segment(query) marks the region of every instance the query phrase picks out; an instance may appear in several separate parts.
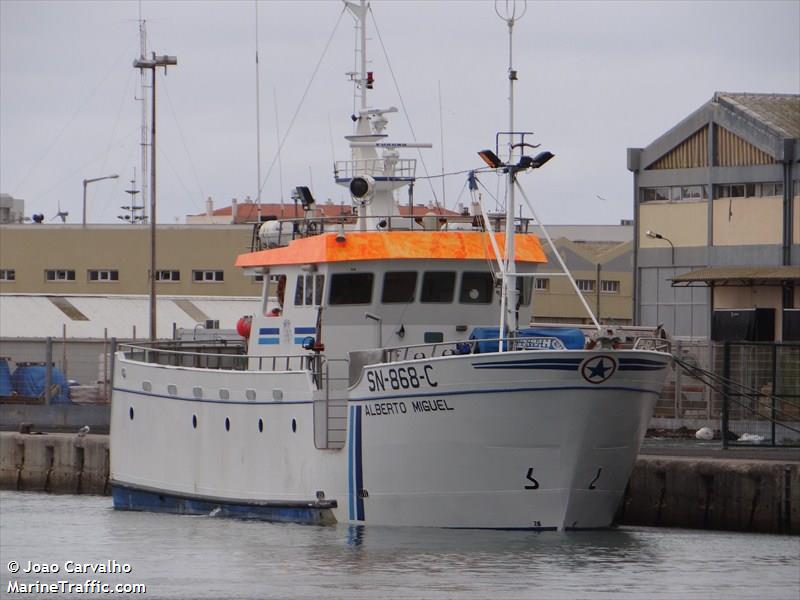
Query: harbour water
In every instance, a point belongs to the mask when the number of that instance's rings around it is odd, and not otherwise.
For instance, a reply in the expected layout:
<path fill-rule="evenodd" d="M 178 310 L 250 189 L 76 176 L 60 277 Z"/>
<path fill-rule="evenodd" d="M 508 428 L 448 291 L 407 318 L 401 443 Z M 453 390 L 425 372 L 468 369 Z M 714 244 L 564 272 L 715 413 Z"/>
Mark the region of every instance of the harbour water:
<path fill-rule="evenodd" d="M 110 585 L 145 584 L 144 598 L 554 598 L 665 598 L 787 599 L 800 597 L 800 537 L 648 528 L 621 528 L 605 531 L 555 533 L 332 526 L 326 527 L 114 511 L 108 497 L 59 495 L 0 491 L 1 597 L 59 597 L 55 594 L 13 592 L 15 585 L 40 586 L 65 581 L 77 586 L 93 580 Z M 58 572 L 25 572 L 30 562 L 34 570 L 58 568 Z M 81 597 L 102 596 L 95 592 Z"/>

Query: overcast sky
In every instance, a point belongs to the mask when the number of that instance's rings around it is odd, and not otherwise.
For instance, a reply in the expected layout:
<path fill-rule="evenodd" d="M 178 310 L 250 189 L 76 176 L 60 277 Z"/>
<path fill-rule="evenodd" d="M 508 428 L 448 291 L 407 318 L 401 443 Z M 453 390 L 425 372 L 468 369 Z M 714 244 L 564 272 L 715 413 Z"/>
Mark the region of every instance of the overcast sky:
<path fill-rule="evenodd" d="M 134 169 L 140 170 L 140 126 L 139 77 L 131 62 L 139 55 L 138 13 L 147 21 L 149 49 L 178 57 L 178 66 L 158 78 L 158 221 L 183 222 L 186 215 L 205 211 L 205 197 L 213 197 L 216 208 L 257 194 L 255 48 L 259 35 L 262 160 L 263 176 L 276 155 L 276 125 L 285 134 L 343 8 L 338 1 L 259 2 L 257 28 L 254 1 L 49 2 L 0 0 L 0 191 L 25 200 L 27 214 L 42 212 L 49 221 L 60 207 L 69 213 L 68 222 L 81 222 L 82 179 L 119 173 L 120 179 L 89 184 L 89 222 L 117 222 Z M 531 2 L 515 29 L 515 66 L 518 71 L 516 127 L 536 133 L 534 140 L 557 156 L 543 168 L 523 177 L 526 189 L 545 223 L 616 223 L 632 216 L 632 176 L 626 169 L 626 147 L 644 147 L 712 97 L 715 91 L 800 94 L 800 1 L 769 2 Z M 495 131 L 507 129 L 507 27 L 495 15 L 493 1 L 373 1 L 372 9 L 389 61 L 373 28 L 368 50 L 376 82 L 370 105 L 402 107 L 389 68 L 390 63 L 417 139 L 435 145 L 422 153 L 429 172 L 458 171 L 482 166 L 475 151 L 494 145 Z M 332 182 L 332 161 L 350 157 L 343 136 L 352 131 L 353 90 L 344 73 L 354 69 L 353 18 L 343 15 L 282 152 L 261 194 L 265 203 L 287 198 L 293 186 L 310 185 L 319 201 L 349 202 L 348 194 Z M 469 201 L 461 175 L 434 181 L 433 190 L 450 207 Z M 390 141 L 412 141 L 405 113 L 390 115 Z M 431 186 L 421 180 L 416 187 L 416 202 L 431 200 Z M 493 191 L 497 186 L 493 175 L 481 179 Z"/>

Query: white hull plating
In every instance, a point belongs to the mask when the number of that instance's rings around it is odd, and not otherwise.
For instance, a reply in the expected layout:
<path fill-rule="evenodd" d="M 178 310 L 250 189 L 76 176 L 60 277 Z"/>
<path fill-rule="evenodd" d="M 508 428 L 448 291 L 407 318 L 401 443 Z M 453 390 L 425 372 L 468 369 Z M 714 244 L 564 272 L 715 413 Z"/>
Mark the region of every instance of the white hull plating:
<path fill-rule="evenodd" d="M 349 392 L 345 446 L 338 450 L 315 447 L 315 411 L 326 409 L 308 371 L 262 372 L 176 368 L 136 362 L 117 355 L 112 413 L 111 472 L 115 484 L 180 496 L 210 498 L 220 503 L 336 501 L 332 516 L 340 522 L 417 526 L 490 528 L 588 528 L 610 526 L 628 480 L 670 360 L 667 354 L 647 351 L 611 350 L 603 351 L 532 351 L 450 356 L 367 366 Z M 273 400 L 273 389 L 281 389 L 282 400 Z"/>

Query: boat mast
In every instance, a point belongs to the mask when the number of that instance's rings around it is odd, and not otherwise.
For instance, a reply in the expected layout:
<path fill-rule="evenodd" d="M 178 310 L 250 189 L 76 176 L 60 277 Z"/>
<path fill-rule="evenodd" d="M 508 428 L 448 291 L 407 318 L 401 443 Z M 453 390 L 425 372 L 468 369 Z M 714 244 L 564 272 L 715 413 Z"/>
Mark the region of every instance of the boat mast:
<path fill-rule="evenodd" d="M 505 249 L 505 270 L 502 285 L 500 325 L 499 331 L 500 335 L 499 350 L 504 351 L 503 339 L 507 327 L 509 337 L 517 328 L 517 300 L 518 296 L 515 257 L 515 170 L 509 167 L 508 172 L 506 214 Z M 514 144 L 514 82 L 517 78 L 517 73 L 513 67 L 513 28 L 516 21 L 522 18 L 527 10 L 527 1 L 523 2 L 523 9 L 518 16 L 516 0 L 505 0 L 505 9 L 502 13 L 499 7 L 499 0 L 495 0 L 495 10 L 499 17 L 507 23 L 509 38 L 509 65 L 508 69 L 509 91 L 509 153 L 507 164 L 513 164 Z"/>

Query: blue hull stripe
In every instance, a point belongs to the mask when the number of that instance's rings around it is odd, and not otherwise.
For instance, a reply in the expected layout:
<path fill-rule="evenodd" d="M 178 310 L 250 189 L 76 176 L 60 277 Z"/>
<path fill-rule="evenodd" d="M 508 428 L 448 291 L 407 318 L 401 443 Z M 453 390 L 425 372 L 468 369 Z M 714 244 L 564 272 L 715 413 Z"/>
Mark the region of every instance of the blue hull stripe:
<path fill-rule="evenodd" d="M 577 358 L 559 358 L 549 357 L 551 358 L 525 359 L 516 359 L 500 361 L 484 362 L 480 362 L 472 363 L 473 367 L 487 367 L 503 365 L 571 365 L 577 368 L 583 359 Z"/>
<path fill-rule="evenodd" d="M 259 346 L 260 345 L 276 345 L 280 343 L 280 339 L 278 338 L 266 337 L 260 337 L 258 341 Z"/>
<path fill-rule="evenodd" d="M 262 327 L 264 328 L 259 328 L 259 335 L 279 335 L 280 333 L 280 329 L 278 328 L 274 328 Z"/>
<path fill-rule="evenodd" d="M 362 456 L 362 406 L 356 406 L 355 437 L 355 442 L 356 448 L 355 455 L 356 477 L 356 519 L 360 521 L 365 521 L 364 506 L 364 499 L 361 492 L 364 488 L 363 481 Z"/>
<path fill-rule="evenodd" d="M 592 386 L 557 386 L 545 387 L 505 388 L 470 390 L 443 392 L 404 393 L 400 394 L 376 396 L 366 396 L 350 398 L 348 402 L 360 402 L 390 399 L 397 400 L 421 397 L 435 397 L 469 395 L 480 395 L 496 393 L 515 393 L 545 391 L 576 390 L 607 391 L 611 390 L 622 391 L 630 391 L 648 394 L 661 395 L 660 391 L 643 388 L 624 386 L 614 386 L 594 385 Z"/>
<path fill-rule="evenodd" d="M 304 336 L 300 337 L 295 337 L 294 340 L 294 344 L 303 344 L 304 340 L 305 340 L 310 336 Z"/>
<path fill-rule="evenodd" d="M 638 365 L 642 366 L 647 365 L 651 366 L 666 367 L 667 363 L 660 361 L 648 359 L 638 358 L 620 358 L 619 361 L 620 365 Z"/>
<path fill-rule="evenodd" d="M 314 327 L 295 327 L 293 332 L 297 335 L 298 334 L 315 334 L 316 332 L 316 328 Z"/>
<path fill-rule="evenodd" d="M 516 364 L 502 364 L 498 365 L 492 364 L 488 364 L 484 365 L 472 365 L 476 369 L 514 369 L 537 370 L 553 370 L 576 371 L 578 367 L 577 365 L 562 365 L 544 364 L 538 365 Z"/>
<path fill-rule="evenodd" d="M 364 502 L 358 491 L 363 489 L 362 454 L 361 431 L 361 406 L 351 406 L 349 411 L 350 417 L 348 440 L 349 444 L 348 459 L 348 465 L 349 501 L 348 505 L 349 511 L 349 520 L 354 521 L 364 521 Z"/>
<path fill-rule="evenodd" d="M 354 477 L 354 433 L 355 429 L 354 425 L 356 406 L 350 406 L 349 413 L 348 448 L 348 512 L 350 521 L 355 520 L 355 497 L 354 490 L 355 486 Z"/>
<path fill-rule="evenodd" d="M 274 502 L 267 504 L 194 498 L 161 492 L 138 489 L 126 486 L 112 485 L 113 506 L 117 510 L 144 511 L 191 515 L 209 515 L 250 519 L 258 519 L 270 521 L 315 524 L 332 523 L 333 517 L 330 508 L 307 505 L 295 502 L 283 504 Z"/>

